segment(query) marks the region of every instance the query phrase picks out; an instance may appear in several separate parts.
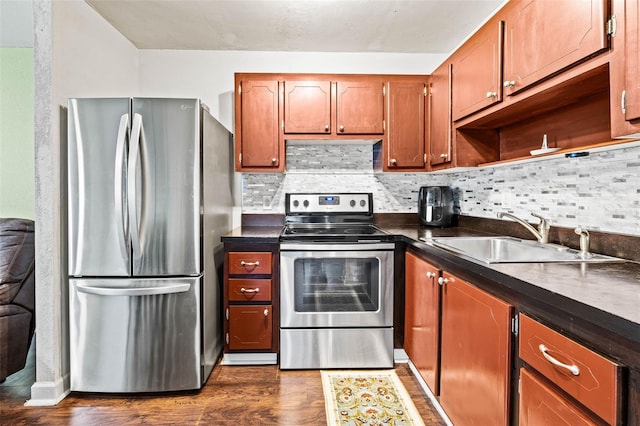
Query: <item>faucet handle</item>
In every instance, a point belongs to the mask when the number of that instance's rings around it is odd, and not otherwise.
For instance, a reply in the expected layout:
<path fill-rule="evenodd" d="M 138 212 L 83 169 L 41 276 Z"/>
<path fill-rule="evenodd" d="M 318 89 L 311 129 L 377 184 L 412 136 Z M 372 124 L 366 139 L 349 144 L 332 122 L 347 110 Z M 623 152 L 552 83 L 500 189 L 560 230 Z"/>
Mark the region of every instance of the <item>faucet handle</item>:
<path fill-rule="evenodd" d="M 548 230 L 550 228 L 549 221 L 542 216 L 538 214 L 534 213 L 531 213 L 531 215 L 539 219 L 540 219 L 540 221 L 539 228 L 542 229 Z"/>
<path fill-rule="evenodd" d="M 583 226 L 579 226 L 574 229 L 575 233 L 580 236 L 580 250 L 582 254 L 587 254 L 589 251 L 589 234 L 588 230 L 584 227 Z"/>

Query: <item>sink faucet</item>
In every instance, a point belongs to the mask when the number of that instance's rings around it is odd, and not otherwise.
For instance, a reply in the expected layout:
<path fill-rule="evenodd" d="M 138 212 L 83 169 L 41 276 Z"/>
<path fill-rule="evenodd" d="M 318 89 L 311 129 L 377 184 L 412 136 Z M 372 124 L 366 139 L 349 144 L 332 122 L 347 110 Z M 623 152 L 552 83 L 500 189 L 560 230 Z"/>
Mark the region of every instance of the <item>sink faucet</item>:
<path fill-rule="evenodd" d="M 578 235 L 580 236 L 580 251 L 581 255 L 588 255 L 589 251 L 589 233 L 587 229 L 583 227 L 579 226 L 575 228 L 574 232 Z"/>
<path fill-rule="evenodd" d="M 533 234 L 540 243 L 548 243 L 548 236 L 550 227 L 547 220 L 541 216 L 532 212 L 531 215 L 541 220 L 537 230 L 531 225 L 525 221 L 509 213 L 503 212 L 498 212 L 497 215 L 498 218 L 508 217 L 514 220 L 522 225 Z"/>

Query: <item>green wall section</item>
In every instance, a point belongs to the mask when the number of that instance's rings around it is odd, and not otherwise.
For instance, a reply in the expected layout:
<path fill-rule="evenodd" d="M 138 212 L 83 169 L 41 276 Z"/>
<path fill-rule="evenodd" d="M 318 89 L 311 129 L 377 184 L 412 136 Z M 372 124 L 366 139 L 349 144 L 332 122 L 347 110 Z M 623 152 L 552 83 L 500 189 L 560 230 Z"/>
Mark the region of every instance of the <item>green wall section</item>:
<path fill-rule="evenodd" d="M 34 75 L 33 48 L 0 48 L 0 217 L 18 217 L 34 219 L 35 210 L 34 133 Z"/>

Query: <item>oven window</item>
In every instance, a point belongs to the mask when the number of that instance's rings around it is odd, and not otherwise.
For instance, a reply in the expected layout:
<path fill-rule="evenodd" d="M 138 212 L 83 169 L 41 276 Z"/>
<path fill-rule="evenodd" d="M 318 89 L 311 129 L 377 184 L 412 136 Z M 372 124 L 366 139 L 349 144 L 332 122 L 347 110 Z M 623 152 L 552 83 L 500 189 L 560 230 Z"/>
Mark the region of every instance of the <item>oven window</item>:
<path fill-rule="evenodd" d="M 356 312 L 375 311 L 379 310 L 380 276 L 379 271 L 380 261 L 377 257 L 367 258 L 336 257 L 326 258 L 299 258 L 294 261 L 294 276 L 295 312 Z"/>

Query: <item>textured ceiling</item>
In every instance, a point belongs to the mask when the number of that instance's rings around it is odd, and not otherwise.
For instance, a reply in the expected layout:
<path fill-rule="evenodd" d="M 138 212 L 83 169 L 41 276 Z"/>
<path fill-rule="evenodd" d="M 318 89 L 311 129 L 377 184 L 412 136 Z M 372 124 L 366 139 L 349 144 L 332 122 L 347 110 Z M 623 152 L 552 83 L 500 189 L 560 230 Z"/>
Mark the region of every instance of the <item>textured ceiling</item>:
<path fill-rule="evenodd" d="M 450 53 L 489 16 L 502 4 L 502 0 L 266 0 L 85 0 L 89 4 L 139 49 L 169 49 L 339 52 Z"/>

